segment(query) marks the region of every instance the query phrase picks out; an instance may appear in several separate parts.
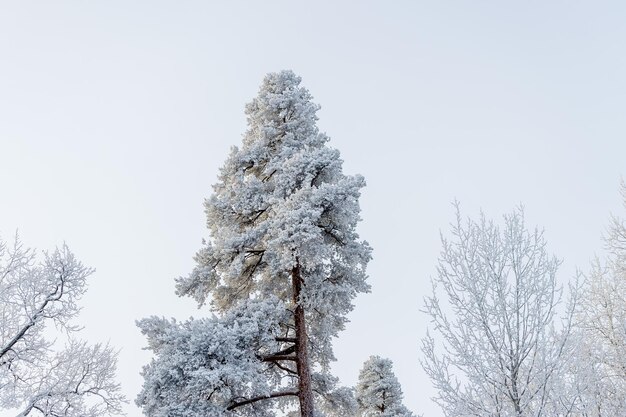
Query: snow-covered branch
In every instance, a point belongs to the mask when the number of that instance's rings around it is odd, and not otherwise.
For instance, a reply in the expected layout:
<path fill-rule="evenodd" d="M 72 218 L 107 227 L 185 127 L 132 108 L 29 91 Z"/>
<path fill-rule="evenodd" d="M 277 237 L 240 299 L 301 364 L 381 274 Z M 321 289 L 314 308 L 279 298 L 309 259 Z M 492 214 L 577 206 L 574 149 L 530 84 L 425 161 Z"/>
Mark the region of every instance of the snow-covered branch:
<path fill-rule="evenodd" d="M 80 264 L 65 245 L 51 253 L 46 253 L 42 262 L 38 263 L 35 251 L 24 247 L 17 236 L 11 247 L 0 241 L 0 354 L 0 408 L 21 408 L 20 416 L 35 414 L 51 416 L 90 417 L 119 413 L 124 399 L 115 378 L 116 354 L 110 347 L 101 345 L 89 346 L 71 336 L 80 328 L 70 322 L 79 312 L 78 301 L 86 291 L 86 278 L 94 271 Z M 64 330 L 70 337 L 64 349 L 59 350 L 55 344 L 44 337 L 43 332 L 47 323 L 52 323 Z"/>
<path fill-rule="evenodd" d="M 563 319 L 559 331 L 555 330 L 555 319 L 562 292 L 556 283 L 556 274 L 560 261 L 548 254 L 542 231 L 526 229 L 522 209 L 505 216 L 503 228 L 481 215 L 478 221 L 462 220 L 457 207 L 457 218 L 452 227 L 450 240 L 443 238 L 437 276 L 433 281 L 433 294 L 425 299 L 425 311 L 431 318 L 434 330 L 442 337 L 442 353 L 438 352 L 435 340 L 429 335 L 423 340 L 422 351 L 424 355 L 423 366 L 438 390 L 437 400 L 447 416 L 536 416 L 547 415 L 555 400 L 554 381 L 562 369 L 564 360 L 570 353 L 571 346 L 568 342 L 572 325 L 572 312 L 575 307 L 575 290 L 567 314 Z M 439 297 L 442 293 L 445 297 L 443 303 Z"/>

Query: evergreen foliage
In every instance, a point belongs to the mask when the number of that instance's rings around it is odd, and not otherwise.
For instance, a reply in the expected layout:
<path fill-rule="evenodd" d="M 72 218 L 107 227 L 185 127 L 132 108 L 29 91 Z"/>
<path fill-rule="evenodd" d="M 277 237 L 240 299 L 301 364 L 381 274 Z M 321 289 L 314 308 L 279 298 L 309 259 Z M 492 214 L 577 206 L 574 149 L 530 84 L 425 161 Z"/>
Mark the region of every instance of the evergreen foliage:
<path fill-rule="evenodd" d="M 288 406 L 297 396 L 302 416 L 313 417 L 315 402 L 322 408 L 325 401 L 350 404 L 344 390 L 335 391 L 334 380 L 328 372 L 329 363 L 334 359 L 331 341 L 344 327 L 356 294 L 368 291 L 365 268 L 370 258 L 370 248 L 357 234 L 360 189 L 366 184 L 361 176 L 344 176 L 339 152 L 327 146 L 328 137 L 316 127 L 318 106 L 293 72 L 283 71 L 266 75 L 256 98 L 246 108 L 248 127 L 241 148 L 234 147 L 222 168 L 213 195 L 205 201 L 209 237 L 195 256 L 197 265 L 190 274 L 177 280 L 177 295 L 193 297 L 200 305 L 209 304 L 216 317 L 182 324 L 153 318 L 139 323 L 157 358 L 144 370 L 145 384 L 137 402 L 151 416 L 186 416 L 225 415 L 231 410 L 250 416 L 274 415 L 267 399 L 272 398 L 276 407 Z M 232 317 L 247 317 L 245 324 Z M 213 361 L 203 357 L 207 354 L 216 355 Z"/>
<path fill-rule="evenodd" d="M 392 361 L 387 359 L 376 356 L 371 356 L 364 364 L 362 370 L 360 371 L 358 383 L 356 389 L 356 398 L 358 405 L 358 415 L 361 417 L 413 417 L 413 415 L 402 403 L 403 396 L 401 387 L 392 369 Z"/>

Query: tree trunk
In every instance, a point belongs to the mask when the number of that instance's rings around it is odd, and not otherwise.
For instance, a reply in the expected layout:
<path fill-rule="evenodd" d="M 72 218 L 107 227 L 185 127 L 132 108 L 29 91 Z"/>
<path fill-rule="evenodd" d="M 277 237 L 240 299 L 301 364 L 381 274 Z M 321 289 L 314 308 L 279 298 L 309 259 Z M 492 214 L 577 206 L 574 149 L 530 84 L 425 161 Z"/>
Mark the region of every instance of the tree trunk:
<path fill-rule="evenodd" d="M 314 417 L 314 409 L 310 366 L 308 356 L 308 339 L 306 330 L 305 313 L 303 308 L 299 302 L 302 284 L 299 262 L 292 270 L 293 300 L 296 307 L 294 313 L 296 340 L 296 363 L 299 382 L 298 393 L 301 417 Z"/>

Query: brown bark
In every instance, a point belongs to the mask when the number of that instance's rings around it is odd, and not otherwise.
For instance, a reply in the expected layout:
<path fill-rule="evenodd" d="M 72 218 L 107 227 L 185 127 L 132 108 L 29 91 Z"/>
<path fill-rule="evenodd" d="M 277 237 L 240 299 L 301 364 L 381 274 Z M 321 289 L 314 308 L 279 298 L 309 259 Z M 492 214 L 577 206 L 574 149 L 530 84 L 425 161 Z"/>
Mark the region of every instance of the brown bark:
<path fill-rule="evenodd" d="M 274 355 L 273 355 L 271 355 L 267 356 L 261 357 L 261 360 L 265 362 L 286 361 L 296 361 L 298 360 L 297 356 Z"/>
<path fill-rule="evenodd" d="M 279 392 L 268 394 L 270 395 L 261 396 L 245 400 L 231 404 L 227 409 L 229 411 L 241 406 L 247 405 L 258 401 L 268 399 L 281 397 L 286 396 L 294 396 L 298 395 L 296 391 L 282 391 L 284 392 Z"/>
<path fill-rule="evenodd" d="M 308 356 L 308 338 L 306 330 L 305 312 L 299 301 L 302 287 L 302 280 L 299 263 L 298 262 L 292 271 L 293 300 L 296 307 L 294 311 L 296 344 L 296 360 L 298 379 L 298 393 L 301 417 L 313 417 L 314 413 L 314 409 L 311 374 Z"/>

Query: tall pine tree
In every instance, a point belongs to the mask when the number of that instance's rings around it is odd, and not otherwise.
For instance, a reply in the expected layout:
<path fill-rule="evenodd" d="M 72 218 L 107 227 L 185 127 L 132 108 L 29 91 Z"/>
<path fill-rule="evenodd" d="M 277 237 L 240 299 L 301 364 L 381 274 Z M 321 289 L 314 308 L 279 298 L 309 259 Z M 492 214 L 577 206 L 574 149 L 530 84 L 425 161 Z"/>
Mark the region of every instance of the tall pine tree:
<path fill-rule="evenodd" d="M 341 395 L 333 395 L 335 380 L 328 372 L 329 361 L 334 360 L 331 342 L 344 327 L 355 295 L 369 290 L 365 270 L 372 249 L 357 234 L 360 189 L 365 185 L 362 176 L 344 176 L 339 152 L 327 146 L 328 137 L 316 127 L 318 106 L 293 72 L 283 71 L 265 76 L 258 95 L 246 108 L 248 127 L 241 148 L 233 147 L 222 169 L 213 194 L 205 203 L 210 237 L 195 256 L 197 265 L 190 275 L 177 280 L 177 295 L 193 297 L 201 305 L 209 302 L 215 317 L 181 324 L 157 318 L 143 320 L 139 323 L 157 357 L 144 370 L 144 388 L 137 401 L 148 415 L 188 416 L 227 415 L 229 411 L 258 416 L 273 415 L 273 406 L 289 407 L 289 400 L 297 397 L 301 416 L 313 417 L 317 399 L 339 404 Z"/>

